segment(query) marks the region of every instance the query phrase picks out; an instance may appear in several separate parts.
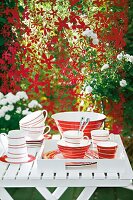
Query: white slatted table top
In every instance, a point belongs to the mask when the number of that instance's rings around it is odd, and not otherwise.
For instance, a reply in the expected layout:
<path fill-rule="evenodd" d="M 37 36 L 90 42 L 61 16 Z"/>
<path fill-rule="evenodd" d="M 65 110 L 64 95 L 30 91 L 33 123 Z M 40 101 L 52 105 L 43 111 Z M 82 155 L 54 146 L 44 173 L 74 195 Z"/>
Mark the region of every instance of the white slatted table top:
<path fill-rule="evenodd" d="M 64 173 L 64 171 L 57 173 L 48 172 L 44 173 L 40 173 L 37 167 L 37 162 L 36 160 L 32 162 L 21 164 L 10 164 L 2 162 L 0 162 L 0 187 L 40 187 L 38 186 L 47 187 L 57 187 L 61 186 L 72 187 L 85 187 L 89 186 L 94 187 L 117 187 L 128 186 L 130 183 L 133 176 L 132 175 L 132 170 L 130 165 L 128 159 L 124 162 L 127 162 L 127 165 L 129 170 L 128 172 L 124 174 L 116 173 L 109 173 L 103 172 L 101 173 L 85 171 L 83 172 L 77 172 L 73 170 L 69 170 L 69 172 L 65 171 Z M 29 154 L 36 156 L 39 150 L 38 146 L 37 148 L 28 148 Z M 121 136 L 116 136 L 119 137 Z"/>

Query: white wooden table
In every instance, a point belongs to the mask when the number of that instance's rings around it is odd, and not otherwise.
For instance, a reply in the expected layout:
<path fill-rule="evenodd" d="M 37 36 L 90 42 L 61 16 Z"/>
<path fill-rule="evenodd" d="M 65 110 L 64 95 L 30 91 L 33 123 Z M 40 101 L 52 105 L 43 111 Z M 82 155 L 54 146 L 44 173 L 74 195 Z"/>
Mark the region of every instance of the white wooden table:
<path fill-rule="evenodd" d="M 78 200 L 88 200 L 96 189 L 98 187 L 132 187 L 131 182 L 133 177 L 133 173 L 129 162 L 127 157 L 126 156 L 126 161 L 127 169 L 126 173 L 107 173 L 103 171 L 102 173 L 92 172 L 87 171 L 80 173 L 75 171 L 71 171 L 62 173 L 48 173 L 48 171 L 45 173 L 40 173 L 37 167 L 37 161 L 32 162 L 23 164 L 10 164 L 2 162 L 0 162 L 0 200 L 13 200 L 11 196 L 9 195 L 5 189 L 5 187 L 35 187 L 41 194 L 46 200 L 55 200 L 59 199 L 68 187 L 84 187 L 84 189 L 81 193 L 77 199 Z M 29 148 L 29 154 L 35 155 L 36 157 L 38 150 L 39 152 L 39 148 Z M 56 190 L 52 193 L 51 194 L 47 188 L 48 187 L 56 187 Z M 120 136 L 115 136 L 119 139 Z"/>

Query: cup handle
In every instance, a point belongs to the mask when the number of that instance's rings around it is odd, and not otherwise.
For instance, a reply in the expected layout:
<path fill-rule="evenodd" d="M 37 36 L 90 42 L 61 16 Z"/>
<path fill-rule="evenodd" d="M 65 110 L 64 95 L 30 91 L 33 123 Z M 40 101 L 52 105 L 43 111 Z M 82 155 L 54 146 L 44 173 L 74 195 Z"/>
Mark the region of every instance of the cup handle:
<path fill-rule="evenodd" d="M 83 139 L 87 139 L 89 142 L 89 137 L 87 136 L 83 136 Z"/>
<path fill-rule="evenodd" d="M 48 114 L 47 111 L 48 110 L 42 110 L 42 112 L 44 116 L 44 121 L 46 119 Z"/>
<path fill-rule="evenodd" d="M 44 128 L 44 131 L 43 135 L 44 135 L 50 132 L 51 129 L 50 126 L 46 125 Z M 48 130 L 45 132 L 45 131 L 47 128 Z"/>
<path fill-rule="evenodd" d="M 0 136 L 0 141 L 2 145 L 4 152 L 6 152 L 8 147 L 8 137 L 6 133 L 1 133 Z"/>

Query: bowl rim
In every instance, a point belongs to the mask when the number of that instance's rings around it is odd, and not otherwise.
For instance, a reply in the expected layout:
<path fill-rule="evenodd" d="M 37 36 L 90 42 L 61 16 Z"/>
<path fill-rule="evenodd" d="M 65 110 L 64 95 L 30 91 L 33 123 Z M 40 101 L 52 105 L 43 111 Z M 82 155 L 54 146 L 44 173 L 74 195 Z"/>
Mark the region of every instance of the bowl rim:
<path fill-rule="evenodd" d="M 91 115 L 89 116 L 94 115 L 98 115 L 99 117 L 99 119 L 95 119 L 91 118 L 93 119 L 90 118 L 90 121 L 94 122 L 92 121 L 99 121 L 107 119 L 106 118 L 106 116 L 104 114 L 95 112 L 88 112 L 74 111 L 68 111 L 66 112 L 62 112 L 56 113 L 52 115 L 51 114 L 51 118 L 52 118 L 56 121 L 60 120 L 58 121 L 72 122 L 80 122 L 80 120 L 81 119 L 77 120 L 73 117 L 74 118 L 70 121 L 65 119 L 62 119 L 62 115 L 64 114 L 68 115 L 77 114 L 82 114 L 79 116 L 88 117 L 90 117 L 87 115 Z M 80 118 L 82 117 L 78 117 Z"/>

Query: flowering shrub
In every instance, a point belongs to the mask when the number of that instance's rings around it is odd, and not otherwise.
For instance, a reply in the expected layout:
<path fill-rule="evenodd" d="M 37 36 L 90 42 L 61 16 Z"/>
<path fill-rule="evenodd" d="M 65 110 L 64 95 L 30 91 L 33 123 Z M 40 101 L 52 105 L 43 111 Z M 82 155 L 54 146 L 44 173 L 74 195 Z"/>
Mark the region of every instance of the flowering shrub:
<path fill-rule="evenodd" d="M 21 119 L 32 111 L 34 111 L 38 109 L 42 108 L 41 104 L 39 104 L 37 100 L 33 100 L 29 101 L 27 94 L 23 91 L 20 91 L 15 94 L 15 95 L 11 93 L 11 92 L 5 95 L 4 94 L 0 92 L 0 132 L 7 132 L 12 129 L 18 129 L 19 127 L 19 123 L 20 119 Z"/>
<path fill-rule="evenodd" d="M 38 99 L 50 114 L 61 111 L 77 109 L 76 101 L 80 109 L 87 110 L 97 110 L 101 102 L 107 104 L 108 98 L 114 102 L 118 102 L 122 96 L 120 93 L 125 94 L 127 89 L 131 92 L 130 82 L 127 70 L 132 71 L 126 62 L 121 61 L 121 55 L 120 53 L 126 45 L 124 36 L 127 31 L 128 23 L 127 15 L 128 9 L 128 0 L 117 1 L 115 0 L 108 1 L 104 0 L 65 0 L 67 1 L 59 0 L 48 1 L 34 0 L 12 0 L 10 1 L 2 1 L 0 4 L 1 11 L 0 16 L 0 21 L 2 22 L 1 29 L 0 44 L 2 47 L 0 62 L 0 85 L 1 91 L 5 94 L 11 91 L 15 92 L 21 89 L 27 91 L 29 96 L 33 98 L 38 94 Z M 124 71 L 121 67 L 125 64 Z"/>
<path fill-rule="evenodd" d="M 79 109 L 90 110 L 94 110 L 98 109 L 99 106 L 101 107 L 100 112 L 103 112 L 112 116 L 118 124 L 123 125 L 123 118 L 124 116 L 124 121 L 127 116 L 122 112 L 129 109 L 125 107 L 125 101 L 133 90 L 132 74 L 133 72 L 133 56 L 128 54 L 125 54 L 123 50 L 120 54 L 115 55 L 115 61 L 111 59 L 108 58 L 108 63 L 103 64 L 103 65 L 100 70 L 95 70 L 97 69 L 92 70 L 85 78 L 83 83 L 81 86 L 82 90 L 79 102 Z M 123 129 L 121 128 L 120 127 L 120 131 L 116 131 L 117 133 L 121 131 Z M 86 72 L 88 71 L 84 72 L 82 73 L 88 73 Z M 117 116 L 116 112 L 118 112 Z M 100 105 L 99 104 L 98 102 L 100 102 Z M 130 134 L 132 134 L 131 131 Z M 127 129 L 127 124 L 126 127 Z"/>

